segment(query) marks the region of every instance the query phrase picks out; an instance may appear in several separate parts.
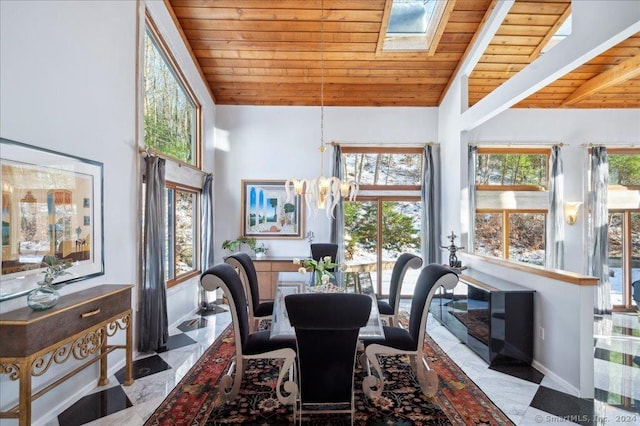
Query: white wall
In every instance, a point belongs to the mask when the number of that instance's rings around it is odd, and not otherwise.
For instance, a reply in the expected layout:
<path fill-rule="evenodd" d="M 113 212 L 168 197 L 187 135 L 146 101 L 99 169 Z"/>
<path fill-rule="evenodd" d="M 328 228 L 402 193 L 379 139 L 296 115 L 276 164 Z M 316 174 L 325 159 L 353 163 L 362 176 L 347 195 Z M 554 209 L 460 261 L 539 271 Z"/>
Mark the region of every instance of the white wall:
<path fill-rule="evenodd" d="M 594 390 L 593 381 L 593 311 L 594 287 L 576 285 L 483 261 L 481 257 L 462 254 L 461 259 L 469 269 L 464 272 L 492 286 L 494 280 L 510 282 L 534 290 L 534 319 L 533 327 L 534 343 L 533 366 L 538 369 L 546 376 L 565 387 L 568 392 L 586 398 L 592 398 Z M 539 334 L 540 328 L 544 328 L 544 339 Z"/>
<path fill-rule="evenodd" d="M 237 238 L 241 231 L 241 179 L 268 179 L 311 178 L 320 174 L 320 109 L 316 107 L 279 107 L 217 106 L 216 119 L 216 150 L 215 181 L 216 203 L 220 213 L 216 215 L 216 261 L 222 261 L 222 257 L 227 254 L 220 247 L 222 241 Z M 373 108 L 325 107 L 324 130 L 325 142 L 335 141 L 345 145 L 362 143 L 377 144 L 402 144 L 431 142 L 437 140 L 437 108 Z M 309 253 L 308 241 L 304 240 L 272 240 L 262 240 L 270 248 L 269 256 L 299 256 Z M 317 242 L 329 241 L 330 222 L 322 211 L 315 217 L 306 217 L 305 231 L 313 231 Z M 332 150 L 329 145 L 324 157 L 325 176 L 331 174 Z"/>
<path fill-rule="evenodd" d="M 104 163 L 104 275 L 67 286 L 60 291 L 65 294 L 102 284 L 138 284 L 139 268 L 140 199 L 136 120 L 136 69 L 137 41 L 136 26 L 137 4 L 134 0 L 95 1 L 48 1 L 0 2 L 0 135 L 5 138 Z M 97 384 L 98 370 L 96 363 L 34 402 L 32 416 L 35 424 L 42 424 Z M 184 48 L 174 28 L 168 36 L 175 55 L 203 105 L 206 166 L 211 169 L 213 162 L 213 132 L 214 106 Z M 169 322 L 173 323 L 197 308 L 197 281 L 170 290 Z M 7 374 L 0 377 L 0 404 L 4 410 L 17 400 L 18 390 L 17 382 L 8 380 Z M 53 381 L 78 363 L 53 365 L 44 377 L 33 381 L 34 389 Z M 170 20 L 162 2 L 151 2 L 152 14 L 159 17 L 161 31 L 171 29 Z M 4 312 L 26 306 L 26 296 L 1 302 L 0 310 Z M 123 365 L 124 351 L 116 351 L 108 357 L 111 372 Z M 132 307 L 137 310 L 137 289 L 133 289 Z M 124 343 L 124 333 L 119 333 L 113 342 Z M 17 425 L 15 420 L 2 419 L 0 424 Z"/>

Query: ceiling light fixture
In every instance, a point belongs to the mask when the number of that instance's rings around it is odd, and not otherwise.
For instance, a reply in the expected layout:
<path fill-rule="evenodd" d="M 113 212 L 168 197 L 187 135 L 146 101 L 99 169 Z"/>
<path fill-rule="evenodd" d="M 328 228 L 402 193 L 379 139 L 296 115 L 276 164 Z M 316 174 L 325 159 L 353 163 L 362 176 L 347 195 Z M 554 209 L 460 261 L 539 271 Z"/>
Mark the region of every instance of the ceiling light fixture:
<path fill-rule="evenodd" d="M 335 208 L 342 197 L 351 201 L 355 200 L 358 190 L 358 184 L 343 181 L 334 176 L 326 177 L 323 175 L 324 167 L 324 154 L 326 150 L 326 146 L 324 140 L 324 51 L 325 47 L 324 30 L 324 0 L 323 0 L 321 6 L 321 90 L 320 97 L 321 101 L 320 118 L 321 142 L 319 150 L 321 155 L 320 160 L 320 176 L 313 179 L 290 179 L 285 182 L 285 186 L 287 201 L 289 201 L 291 196 L 291 186 L 295 194 L 299 196 L 304 196 L 309 212 L 313 211 L 315 216 L 320 209 L 325 209 L 327 216 L 335 217 L 334 214 Z"/>

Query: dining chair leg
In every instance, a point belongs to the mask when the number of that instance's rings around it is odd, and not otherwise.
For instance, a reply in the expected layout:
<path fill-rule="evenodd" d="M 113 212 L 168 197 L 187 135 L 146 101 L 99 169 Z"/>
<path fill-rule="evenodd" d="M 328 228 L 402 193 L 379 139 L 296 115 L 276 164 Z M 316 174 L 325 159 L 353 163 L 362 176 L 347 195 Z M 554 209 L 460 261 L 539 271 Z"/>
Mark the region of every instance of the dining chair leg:
<path fill-rule="evenodd" d="M 417 372 L 417 378 L 423 393 L 428 396 L 432 396 L 436 394 L 439 384 L 439 379 L 437 374 L 430 366 L 426 358 L 421 354 L 416 354 L 415 361 Z"/>
<path fill-rule="evenodd" d="M 384 384 L 384 376 L 377 355 L 379 353 L 384 353 L 388 348 L 377 344 L 373 344 L 368 346 L 365 350 L 366 357 L 368 366 L 373 365 L 376 374 L 371 374 L 370 368 L 368 368 L 368 375 L 363 380 L 362 388 L 365 395 L 369 398 L 377 398 L 382 395 Z"/>
<path fill-rule="evenodd" d="M 296 357 L 295 351 L 292 349 L 281 349 L 270 354 L 270 357 L 275 358 L 283 358 L 283 363 L 280 369 L 276 385 L 276 392 L 277 398 L 281 404 L 286 405 L 293 404 L 294 406 L 298 393 L 298 387 L 294 380 L 292 380 L 295 374 L 293 371 Z M 283 383 L 283 379 L 286 374 L 289 374 L 289 379 Z M 283 388 L 287 395 L 282 394 L 281 388 Z"/>
<path fill-rule="evenodd" d="M 224 396 L 225 402 L 229 402 L 235 399 L 238 395 L 245 367 L 243 358 L 239 356 L 232 363 L 226 375 L 222 377 L 220 384 Z"/>

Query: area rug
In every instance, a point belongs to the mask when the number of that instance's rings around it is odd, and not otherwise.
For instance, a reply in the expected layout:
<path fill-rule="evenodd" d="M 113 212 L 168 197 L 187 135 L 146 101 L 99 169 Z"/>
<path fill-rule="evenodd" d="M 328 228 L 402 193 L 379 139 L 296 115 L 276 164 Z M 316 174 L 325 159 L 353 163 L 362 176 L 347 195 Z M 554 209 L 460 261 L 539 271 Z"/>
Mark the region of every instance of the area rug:
<path fill-rule="evenodd" d="M 362 380 L 366 373 L 358 367 L 355 373 L 355 390 L 356 412 L 353 424 L 364 425 L 504 425 L 513 424 L 459 368 L 439 347 L 432 339 L 425 336 L 425 353 L 440 378 L 440 389 L 434 397 L 426 397 L 422 393 L 406 357 L 382 357 L 385 376 L 385 390 L 382 397 L 372 400 L 365 397 L 361 389 Z M 208 349 L 150 417 L 144 425 L 223 425 L 236 424 L 259 425 L 276 424 L 280 425 L 293 424 L 292 407 L 279 405 L 274 389 L 279 365 L 277 360 L 253 360 L 248 363 L 238 399 L 225 405 L 217 385 L 220 379 L 228 369 L 235 352 L 232 328 L 228 327 Z M 307 425 L 350 424 L 349 416 L 314 415 L 309 417 L 305 416 L 303 423 Z"/>

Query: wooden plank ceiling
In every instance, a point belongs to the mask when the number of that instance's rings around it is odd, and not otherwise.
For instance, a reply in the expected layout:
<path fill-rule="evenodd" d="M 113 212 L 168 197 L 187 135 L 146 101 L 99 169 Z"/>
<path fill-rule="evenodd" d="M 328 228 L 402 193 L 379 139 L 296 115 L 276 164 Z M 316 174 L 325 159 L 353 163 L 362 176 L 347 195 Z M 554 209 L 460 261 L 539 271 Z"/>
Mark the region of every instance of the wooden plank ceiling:
<path fill-rule="evenodd" d="M 492 0 L 450 0 L 435 53 L 415 52 L 382 53 L 377 47 L 383 24 L 386 0 L 187 0 L 166 0 L 214 95 L 216 104 L 224 105 L 321 105 L 321 84 L 324 72 L 324 106 L 438 106 L 452 77 L 492 6 Z M 640 32 L 573 71 L 516 105 L 525 108 L 640 108 Z M 540 50 L 570 11 L 570 0 L 516 1 L 469 78 L 469 104 L 473 105 L 540 55 Z"/>

